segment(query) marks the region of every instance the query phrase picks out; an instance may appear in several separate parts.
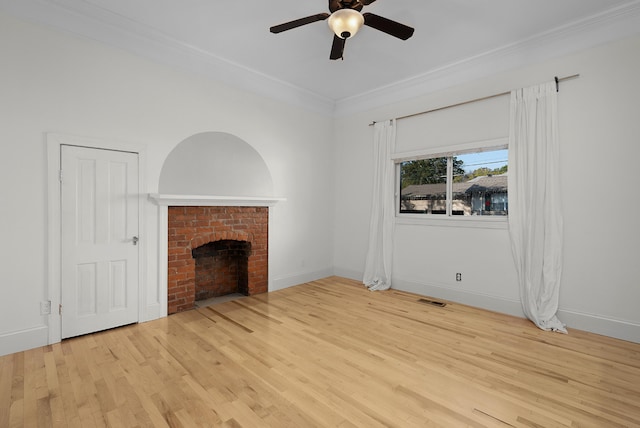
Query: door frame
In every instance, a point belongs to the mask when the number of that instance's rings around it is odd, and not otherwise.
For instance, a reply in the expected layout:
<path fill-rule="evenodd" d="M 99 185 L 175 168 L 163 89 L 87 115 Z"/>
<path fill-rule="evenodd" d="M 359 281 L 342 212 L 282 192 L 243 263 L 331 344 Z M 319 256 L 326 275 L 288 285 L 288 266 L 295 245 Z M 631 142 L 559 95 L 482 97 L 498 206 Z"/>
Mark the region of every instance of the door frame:
<path fill-rule="evenodd" d="M 138 204 L 139 257 L 138 270 L 138 322 L 142 321 L 146 299 L 146 248 L 147 236 L 144 219 L 145 215 L 146 175 L 146 146 L 138 144 L 107 139 L 100 139 L 52 133 L 46 133 L 47 162 L 47 226 L 48 236 L 46 252 L 47 258 L 47 273 L 44 300 L 51 301 L 51 314 L 45 317 L 48 328 L 48 345 L 62 341 L 61 328 L 62 319 L 59 313 L 59 306 L 61 302 L 61 223 L 61 185 L 60 178 L 62 146 L 75 146 L 99 149 L 130 152 L 138 155 L 138 183 L 139 187 Z"/>

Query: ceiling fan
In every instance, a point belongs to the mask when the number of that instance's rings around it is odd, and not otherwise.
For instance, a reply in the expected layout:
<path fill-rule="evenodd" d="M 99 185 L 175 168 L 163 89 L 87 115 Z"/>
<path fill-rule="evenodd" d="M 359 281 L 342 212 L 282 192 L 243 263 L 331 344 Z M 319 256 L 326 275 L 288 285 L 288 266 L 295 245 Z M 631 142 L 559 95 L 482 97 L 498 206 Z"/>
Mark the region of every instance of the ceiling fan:
<path fill-rule="evenodd" d="M 347 39 L 354 36 L 363 24 L 403 40 L 410 38 L 414 32 L 413 28 L 397 22 L 369 12 L 361 13 L 362 8 L 377 0 L 329 0 L 329 9 L 331 13 L 320 13 L 295 20 L 271 27 L 269 32 L 278 33 L 318 21 L 328 20 L 329 27 L 334 31 L 334 37 L 330 55 L 330 60 L 342 59 L 345 45 Z"/>

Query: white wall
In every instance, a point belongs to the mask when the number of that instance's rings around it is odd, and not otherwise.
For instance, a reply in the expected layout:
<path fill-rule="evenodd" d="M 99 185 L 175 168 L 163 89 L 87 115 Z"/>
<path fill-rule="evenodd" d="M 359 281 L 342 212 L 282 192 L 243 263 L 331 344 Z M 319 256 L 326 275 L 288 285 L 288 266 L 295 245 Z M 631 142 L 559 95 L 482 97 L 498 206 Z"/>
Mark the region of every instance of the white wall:
<path fill-rule="evenodd" d="M 176 146 L 166 158 L 161 171 L 158 188 L 161 194 L 172 195 L 202 195 L 225 196 L 273 197 L 273 182 L 270 171 L 259 153 L 250 145 L 237 137 L 230 134 L 218 132 L 207 132 L 196 134 L 187 138 Z"/>
<path fill-rule="evenodd" d="M 561 83 L 559 98 L 563 205 L 565 220 L 564 272 L 560 297 L 560 317 L 568 326 L 640 342 L 640 269 L 639 256 L 640 222 L 635 218 L 640 209 L 640 199 L 636 195 L 640 154 L 640 121 L 638 117 L 638 101 L 640 97 L 640 37 L 636 36 L 566 57 L 494 76 L 360 114 L 342 118 L 336 122 L 336 221 L 334 262 L 336 273 L 357 279 L 361 279 L 368 240 L 368 213 L 371 199 L 372 153 L 372 127 L 367 126 L 371 121 L 388 119 L 498 93 L 577 73 L 581 77 Z M 507 230 L 396 224 L 393 281 L 397 288 L 514 314 L 522 315 Z M 459 127 L 478 126 L 477 119 L 464 113 L 465 109 L 452 109 L 448 113 L 459 114 Z M 423 148 L 440 145 L 441 135 L 425 127 Z M 455 282 L 455 272 L 463 272 L 463 282 Z M 398 138 L 403 137 L 401 120 L 398 125 Z"/>
<path fill-rule="evenodd" d="M 287 198 L 273 208 L 272 246 L 270 253 L 274 288 L 280 288 L 329 275 L 332 271 L 332 235 L 326 232 L 333 228 L 333 132 L 331 119 L 222 85 L 205 78 L 155 64 L 110 47 L 27 23 L 0 13 L 0 141 L 2 152 L 0 159 L 0 238 L 0 355 L 47 344 L 49 317 L 40 315 L 40 301 L 47 299 L 47 166 L 45 136 L 48 132 L 145 145 L 147 158 L 146 173 L 147 192 L 157 193 L 160 170 L 167 155 L 182 140 L 197 133 L 211 131 L 229 133 L 250 144 L 266 162 L 272 176 L 274 196 Z M 156 248 L 157 207 L 147 202 L 144 226 L 148 238 L 145 264 L 149 288 L 157 281 Z"/>
<path fill-rule="evenodd" d="M 367 247 L 372 167 L 372 120 L 383 120 L 533 84 L 558 76 L 580 73 L 581 78 L 561 84 L 560 103 L 565 224 L 565 267 L 560 299 L 561 318 L 571 326 L 640 342 L 640 300 L 639 225 L 633 215 L 640 210 L 639 198 L 635 197 L 636 170 L 640 153 L 640 123 L 637 119 L 640 36 L 574 55 L 494 76 L 371 111 L 334 120 L 230 88 L 205 78 L 165 67 L 99 44 L 29 24 L 0 13 L 0 183 L 0 355 L 48 343 L 48 317 L 39 315 L 39 302 L 47 298 L 47 168 L 45 133 L 52 132 L 146 145 L 146 191 L 157 192 L 160 170 L 168 153 L 183 139 L 200 132 L 226 132 L 252 145 L 265 161 L 273 178 L 274 196 L 287 198 L 273 208 L 271 259 L 274 288 L 281 288 L 334 273 L 360 279 Z M 397 225 L 396 262 L 394 280 L 396 287 L 511 313 L 521 313 L 507 230 Z M 147 258 L 146 262 L 147 286 L 152 287 L 156 280 L 156 207 L 149 202 L 146 207 Z M 454 272 L 463 272 L 463 281 L 456 284 Z"/>

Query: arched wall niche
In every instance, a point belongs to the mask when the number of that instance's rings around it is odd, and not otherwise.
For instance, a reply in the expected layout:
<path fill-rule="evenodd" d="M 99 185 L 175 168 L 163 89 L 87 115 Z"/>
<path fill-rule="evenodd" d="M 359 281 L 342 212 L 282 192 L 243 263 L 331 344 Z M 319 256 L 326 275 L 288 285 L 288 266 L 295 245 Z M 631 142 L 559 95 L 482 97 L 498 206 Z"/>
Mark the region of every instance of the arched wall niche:
<path fill-rule="evenodd" d="M 159 193 L 169 195 L 200 195 L 254 197 L 273 197 L 273 182 L 269 169 L 261 156 L 250 144 L 231 134 L 220 132 L 204 132 L 190 136 L 177 145 L 170 153 L 164 163 L 160 174 Z"/>

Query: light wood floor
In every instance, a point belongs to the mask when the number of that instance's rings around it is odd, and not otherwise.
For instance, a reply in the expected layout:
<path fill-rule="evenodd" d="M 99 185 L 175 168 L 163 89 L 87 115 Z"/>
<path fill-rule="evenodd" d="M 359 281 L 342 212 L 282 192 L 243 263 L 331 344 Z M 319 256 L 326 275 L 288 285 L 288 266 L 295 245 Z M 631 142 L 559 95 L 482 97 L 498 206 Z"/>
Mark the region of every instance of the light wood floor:
<path fill-rule="evenodd" d="M 417 302 L 418 296 L 397 291 L 369 292 L 357 282 L 334 277 L 278 291 L 173 315 L 167 318 L 68 340 L 55 345 L 0 357 L 0 427 L 72 426 L 155 427 L 297 427 L 482 427 L 560 427 L 640 427 L 640 345 L 573 330 L 567 335 L 540 331 L 528 321 L 454 304 L 440 308 Z"/>

